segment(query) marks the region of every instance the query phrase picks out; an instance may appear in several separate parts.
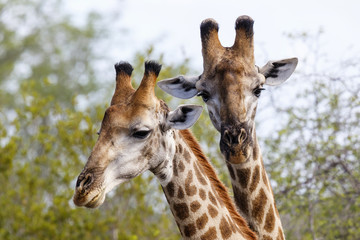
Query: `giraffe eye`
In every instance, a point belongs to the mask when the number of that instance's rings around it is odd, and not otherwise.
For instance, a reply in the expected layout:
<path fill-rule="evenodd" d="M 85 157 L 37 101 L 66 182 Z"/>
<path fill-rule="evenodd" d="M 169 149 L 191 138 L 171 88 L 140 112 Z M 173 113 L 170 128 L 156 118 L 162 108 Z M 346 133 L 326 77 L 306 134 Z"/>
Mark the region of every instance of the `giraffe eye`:
<path fill-rule="evenodd" d="M 258 87 L 256 88 L 255 88 L 253 92 L 255 96 L 259 98 L 261 94 L 262 91 L 266 89 L 264 88 Z"/>
<path fill-rule="evenodd" d="M 132 134 L 132 138 L 133 137 L 140 139 L 145 139 L 151 132 L 151 130 L 138 130 L 140 131 L 136 131 Z"/>
<path fill-rule="evenodd" d="M 210 94 L 208 92 L 204 91 L 201 91 L 197 93 L 197 96 L 201 96 L 204 102 L 206 103 L 210 98 Z"/>

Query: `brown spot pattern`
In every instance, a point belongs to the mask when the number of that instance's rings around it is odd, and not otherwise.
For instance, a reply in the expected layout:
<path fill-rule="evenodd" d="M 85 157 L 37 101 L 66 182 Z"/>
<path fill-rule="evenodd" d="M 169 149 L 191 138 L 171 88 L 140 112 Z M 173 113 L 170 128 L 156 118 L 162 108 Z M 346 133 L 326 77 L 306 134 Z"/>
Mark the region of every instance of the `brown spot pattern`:
<path fill-rule="evenodd" d="M 214 227 L 210 227 L 209 230 L 200 237 L 201 240 L 213 240 L 217 239 L 216 228 Z"/>
<path fill-rule="evenodd" d="M 236 179 L 235 173 L 233 167 L 229 164 L 227 164 L 228 169 L 231 177 L 233 180 L 237 180 Z"/>
<path fill-rule="evenodd" d="M 263 218 L 264 212 L 264 208 L 266 204 L 267 200 L 266 195 L 263 189 L 261 188 L 258 195 L 256 197 L 253 202 L 253 205 L 252 214 L 255 220 L 259 223 L 261 223 Z"/>
<path fill-rule="evenodd" d="M 250 178 L 251 172 L 249 168 L 244 168 L 246 169 L 237 169 L 236 171 L 240 184 L 243 188 L 247 188 Z"/>
<path fill-rule="evenodd" d="M 184 150 L 184 154 L 183 155 L 185 159 L 189 164 L 190 161 L 190 156 L 189 152 L 185 149 Z"/>
<path fill-rule="evenodd" d="M 183 172 L 185 170 L 185 166 L 182 161 L 179 161 L 178 168 L 180 172 Z"/>
<path fill-rule="evenodd" d="M 174 176 L 178 176 L 177 163 L 176 159 L 177 160 L 176 156 L 173 160 L 173 172 Z"/>
<path fill-rule="evenodd" d="M 163 148 L 166 148 L 166 145 L 165 140 L 162 140 L 161 145 L 162 143 Z"/>
<path fill-rule="evenodd" d="M 266 231 L 270 233 L 274 230 L 275 224 L 275 219 L 273 207 L 271 204 L 270 207 L 265 219 L 265 225 L 264 227 Z"/>
<path fill-rule="evenodd" d="M 264 235 L 263 238 L 265 240 L 273 240 L 273 238 L 267 235 Z"/>
<path fill-rule="evenodd" d="M 178 147 L 179 153 L 182 154 L 183 150 L 183 148 L 181 144 L 179 144 Z"/>
<path fill-rule="evenodd" d="M 190 204 L 190 208 L 192 212 L 196 212 L 201 206 L 199 202 L 197 201 L 195 201 Z"/>
<path fill-rule="evenodd" d="M 208 194 L 210 201 L 216 206 L 217 206 L 217 202 L 216 199 L 213 194 L 209 191 Z"/>
<path fill-rule="evenodd" d="M 251 191 L 249 192 L 253 192 L 256 188 L 260 180 L 260 167 L 258 166 L 256 166 L 253 173 L 252 180 L 249 190 Z"/>
<path fill-rule="evenodd" d="M 207 183 L 203 175 L 203 173 L 201 173 L 198 166 L 196 162 L 194 162 L 193 166 L 194 164 L 195 173 L 199 182 L 203 185 L 207 185 Z"/>
<path fill-rule="evenodd" d="M 203 229 L 206 225 L 208 221 L 208 217 L 206 213 L 203 214 L 203 215 L 196 220 L 196 225 L 199 230 Z"/>
<path fill-rule="evenodd" d="M 232 232 L 229 224 L 225 218 L 223 216 L 222 218 L 219 226 L 220 228 L 221 235 L 223 239 L 228 239 L 232 234 Z"/>
<path fill-rule="evenodd" d="M 195 185 L 191 185 L 191 184 L 193 181 L 193 175 L 192 170 L 189 170 L 189 171 L 185 180 L 185 191 L 188 196 L 192 196 L 196 194 L 197 190 L 196 186 Z"/>
<path fill-rule="evenodd" d="M 181 186 L 179 186 L 177 197 L 180 199 L 183 199 L 184 197 L 184 192 Z"/>
<path fill-rule="evenodd" d="M 199 189 L 199 195 L 202 200 L 205 200 L 206 198 L 206 193 L 204 189 Z"/>
<path fill-rule="evenodd" d="M 166 190 L 169 196 L 169 197 L 173 197 L 174 195 L 175 190 L 175 186 L 173 182 L 169 182 L 166 187 Z"/>
<path fill-rule="evenodd" d="M 208 204 L 208 210 L 211 217 L 214 218 L 218 215 L 218 213 L 217 209 L 210 204 L 209 206 Z"/>
<path fill-rule="evenodd" d="M 187 237 L 191 237 L 191 236 L 195 235 L 196 231 L 196 229 L 195 225 L 191 223 L 192 224 L 185 225 L 184 230 L 184 232 L 183 230 L 185 236 Z"/>
<path fill-rule="evenodd" d="M 175 204 L 177 203 L 175 203 L 173 207 L 174 211 L 175 211 L 175 215 L 181 220 L 183 220 L 189 217 L 189 210 L 188 206 L 184 203 Z"/>
<path fill-rule="evenodd" d="M 249 215 L 249 206 L 248 202 L 249 202 L 247 198 L 248 195 L 240 190 L 235 186 L 233 186 L 234 198 L 236 205 L 243 214 L 248 215 Z"/>

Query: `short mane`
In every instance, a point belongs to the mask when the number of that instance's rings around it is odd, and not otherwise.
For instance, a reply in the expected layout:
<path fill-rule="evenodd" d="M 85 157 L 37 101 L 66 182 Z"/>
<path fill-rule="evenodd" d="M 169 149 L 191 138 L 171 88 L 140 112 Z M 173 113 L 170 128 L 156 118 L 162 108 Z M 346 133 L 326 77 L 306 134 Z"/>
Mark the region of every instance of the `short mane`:
<path fill-rule="evenodd" d="M 247 223 L 239 214 L 236 209 L 232 200 L 228 194 L 228 191 L 224 184 L 219 180 L 216 173 L 214 169 L 205 156 L 201 149 L 199 144 L 193 135 L 190 130 L 186 129 L 187 130 L 180 130 L 181 135 L 190 148 L 197 158 L 199 162 L 212 184 L 215 188 L 226 207 L 229 211 L 230 214 L 235 221 L 241 231 L 246 237 L 246 239 L 257 239 L 257 238 L 254 232 L 250 230 Z"/>

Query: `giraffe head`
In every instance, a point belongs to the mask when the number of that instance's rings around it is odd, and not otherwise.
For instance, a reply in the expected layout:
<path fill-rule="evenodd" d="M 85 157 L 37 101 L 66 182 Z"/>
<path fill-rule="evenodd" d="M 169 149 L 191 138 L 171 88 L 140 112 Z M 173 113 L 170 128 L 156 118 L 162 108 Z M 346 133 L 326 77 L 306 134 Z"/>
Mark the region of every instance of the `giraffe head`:
<path fill-rule="evenodd" d="M 137 90 L 132 87 L 131 80 L 132 66 L 124 61 L 115 65 L 116 73 L 116 88 L 110 106 L 105 112 L 99 133 L 99 137 L 84 168 L 78 177 L 73 200 L 76 205 L 92 208 L 99 206 L 104 202 L 106 194 L 117 185 L 131 179 L 148 170 L 153 172 L 165 182 L 167 177 L 158 172 L 158 166 L 162 165 L 165 158 L 175 152 L 175 144 L 169 141 L 171 134 L 170 128 L 181 129 L 186 129 L 196 122 L 202 111 L 202 106 L 188 105 L 179 106 L 175 111 L 170 111 L 164 102 L 156 98 L 154 90 L 156 79 L 162 66 L 154 62 L 145 62 L 145 73 L 141 83 Z"/>
<path fill-rule="evenodd" d="M 236 21 L 235 26 L 236 34 L 235 41 L 232 47 L 223 47 L 220 42 L 218 36 L 218 24 L 212 19 L 207 19 L 202 22 L 200 27 L 201 33 L 203 64 L 203 73 L 198 77 L 192 77 L 180 76 L 175 78 L 163 80 L 158 83 L 159 87 L 168 93 L 176 97 L 183 98 L 189 98 L 200 95 L 207 106 L 210 118 L 216 129 L 221 133 L 220 148 L 227 160 L 233 163 L 237 163 L 244 162 L 251 157 L 254 132 L 254 120 L 256 112 L 257 103 L 264 85 L 276 86 L 282 83 L 288 79 L 295 69 L 298 61 L 297 58 L 287 59 L 276 61 L 270 61 L 264 66 L 260 68 L 255 65 L 254 55 L 253 26 L 254 21 L 248 16 L 240 16 Z"/>

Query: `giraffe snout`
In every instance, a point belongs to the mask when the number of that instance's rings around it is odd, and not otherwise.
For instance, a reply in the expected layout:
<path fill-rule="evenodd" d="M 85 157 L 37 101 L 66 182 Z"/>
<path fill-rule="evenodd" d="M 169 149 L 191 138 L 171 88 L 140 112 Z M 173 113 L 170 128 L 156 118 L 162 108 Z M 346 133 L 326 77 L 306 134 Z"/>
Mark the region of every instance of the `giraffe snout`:
<path fill-rule="evenodd" d="M 222 153 L 226 158 L 227 160 L 232 159 L 238 159 L 235 161 L 243 161 L 247 159 L 249 154 L 249 148 L 251 145 L 252 140 L 251 138 L 250 129 L 244 124 L 233 127 L 222 127 L 220 143 L 220 149 Z"/>

